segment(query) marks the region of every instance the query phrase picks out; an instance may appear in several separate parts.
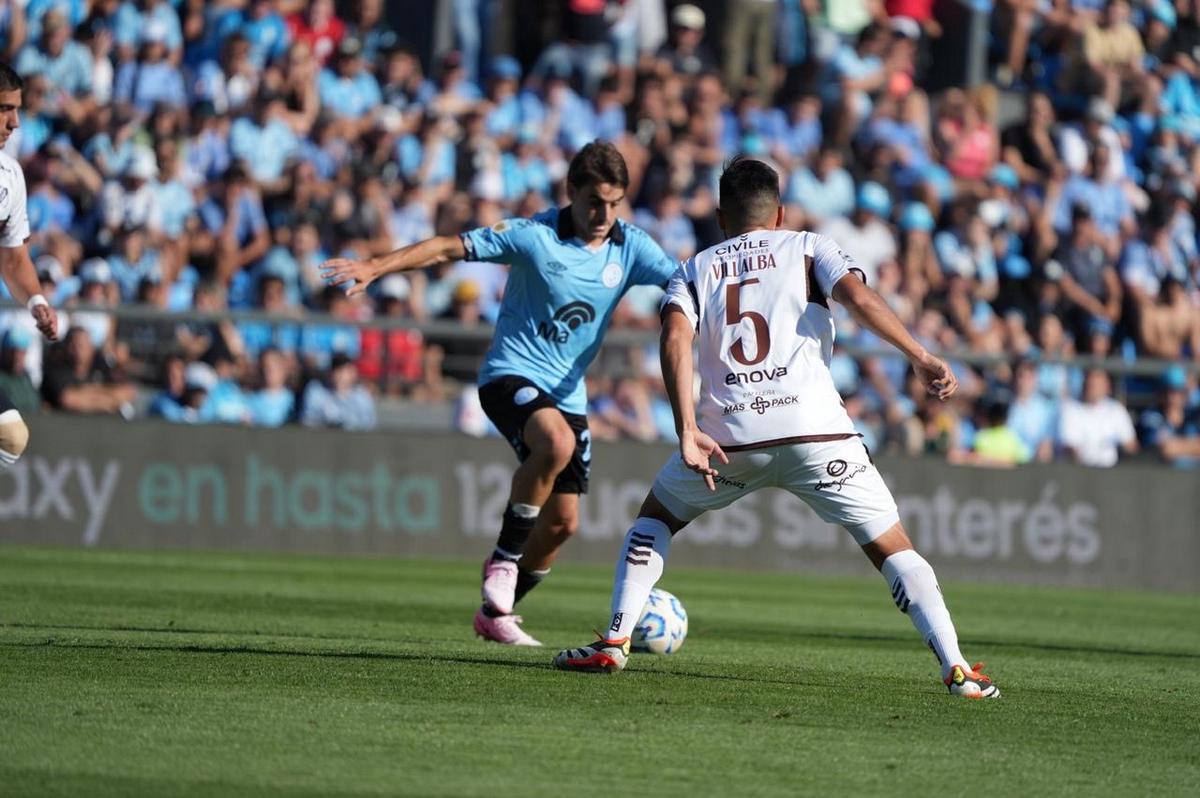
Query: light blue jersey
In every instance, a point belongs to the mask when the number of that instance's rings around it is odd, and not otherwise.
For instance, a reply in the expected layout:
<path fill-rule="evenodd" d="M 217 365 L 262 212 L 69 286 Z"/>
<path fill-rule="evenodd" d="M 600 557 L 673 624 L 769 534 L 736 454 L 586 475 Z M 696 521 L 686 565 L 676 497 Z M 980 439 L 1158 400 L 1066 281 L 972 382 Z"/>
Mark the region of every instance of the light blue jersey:
<path fill-rule="evenodd" d="M 510 219 L 462 234 L 468 260 L 508 263 L 511 267 L 492 342 L 479 375 L 481 385 L 507 375 L 525 377 L 553 397 L 562 412 L 582 415 L 587 412 L 583 375 L 596 354 L 614 310 L 626 290 L 637 285 L 665 285 L 678 267 L 642 229 L 617 221 L 602 247 L 591 251 L 575 236 L 570 211 L 553 209 L 530 219 Z"/>

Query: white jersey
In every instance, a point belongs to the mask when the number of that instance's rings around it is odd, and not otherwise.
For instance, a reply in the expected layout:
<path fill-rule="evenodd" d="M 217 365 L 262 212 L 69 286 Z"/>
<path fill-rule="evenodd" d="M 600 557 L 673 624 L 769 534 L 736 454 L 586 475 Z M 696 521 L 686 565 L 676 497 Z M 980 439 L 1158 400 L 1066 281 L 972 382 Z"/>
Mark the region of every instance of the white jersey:
<path fill-rule="evenodd" d="M 25 179 L 21 166 L 15 159 L 0 151 L 0 248 L 15 248 L 23 245 L 30 235 L 30 229 L 26 203 L 27 196 Z"/>
<path fill-rule="evenodd" d="M 739 236 L 711 247 L 683 263 L 670 281 L 663 306 L 676 305 L 697 330 L 701 384 L 697 413 L 698 426 L 728 451 L 849 437 L 857 434 L 838 393 L 829 369 L 835 327 L 826 302 L 835 284 L 858 267 L 830 238 L 809 232 L 763 230 Z"/>

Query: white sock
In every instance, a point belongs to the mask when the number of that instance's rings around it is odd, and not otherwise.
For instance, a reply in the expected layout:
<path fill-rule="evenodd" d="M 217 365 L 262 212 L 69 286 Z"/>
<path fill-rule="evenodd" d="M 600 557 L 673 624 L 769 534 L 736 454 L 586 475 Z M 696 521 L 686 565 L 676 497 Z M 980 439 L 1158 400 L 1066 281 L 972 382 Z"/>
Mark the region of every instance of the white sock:
<path fill-rule="evenodd" d="M 967 665 L 958 645 L 957 634 L 932 568 L 920 554 L 910 549 L 893 554 L 884 561 L 881 570 L 898 608 L 909 616 L 912 623 L 939 660 L 944 678 L 955 664 Z"/>
<path fill-rule="evenodd" d="M 612 600 L 612 622 L 604 634 L 608 639 L 618 639 L 631 636 L 652 589 L 663 574 L 671 539 L 671 535 L 667 525 L 658 520 L 639 516 L 628 532 L 617 563 Z"/>

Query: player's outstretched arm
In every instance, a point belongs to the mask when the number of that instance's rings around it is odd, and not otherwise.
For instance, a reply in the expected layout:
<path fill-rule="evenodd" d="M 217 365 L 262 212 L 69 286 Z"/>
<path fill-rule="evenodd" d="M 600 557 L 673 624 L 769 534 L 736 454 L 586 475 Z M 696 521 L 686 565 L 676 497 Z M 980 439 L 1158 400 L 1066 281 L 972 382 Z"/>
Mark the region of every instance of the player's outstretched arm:
<path fill-rule="evenodd" d="M 38 329 L 48 340 L 55 341 L 58 337 L 56 312 L 40 292 L 40 284 L 26 245 L 22 245 L 15 247 L 0 247 L 0 274 L 14 298 L 27 306 L 36 323 Z"/>
<path fill-rule="evenodd" d="M 417 269 L 463 259 L 466 255 L 466 249 L 460 235 L 434 237 L 402 248 L 383 256 L 362 260 L 339 258 L 327 260 L 321 266 L 321 275 L 331 285 L 340 286 L 352 283 L 344 291 L 351 296 L 363 292 L 375 280 L 389 273 Z"/>
<path fill-rule="evenodd" d="M 832 294 L 833 298 L 847 308 L 856 321 L 896 347 L 906 356 L 929 393 L 943 400 L 949 398 L 957 389 L 957 380 L 948 364 L 928 352 L 908 331 L 882 298 L 855 274 L 851 273 L 844 276 L 834 285 Z"/>
<path fill-rule="evenodd" d="M 709 436 L 700 430 L 696 422 L 693 389 L 693 364 L 692 347 L 694 332 L 691 322 L 677 307 L 668 304 L 663 312 L 660 354 L 666 391 L 673 410 L 676 429 L 679 436 L 681 457 L 688 468 L 704 476 L 709 491 L 715 490 L 714 476 L 719 472 L 710 465 L 712 458 L 728 464 L 728 458 L 718 444 Z"/>

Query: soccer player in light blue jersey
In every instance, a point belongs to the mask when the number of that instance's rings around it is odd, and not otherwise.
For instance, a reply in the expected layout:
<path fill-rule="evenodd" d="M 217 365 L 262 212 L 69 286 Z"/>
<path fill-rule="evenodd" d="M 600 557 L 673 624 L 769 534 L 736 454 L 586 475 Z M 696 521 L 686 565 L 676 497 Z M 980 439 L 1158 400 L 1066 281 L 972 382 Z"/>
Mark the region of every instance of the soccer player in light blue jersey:
<path fill-rule="evenodd" d="M 512 265 L 493 339 L 478 377 L 483 410 L 515 449 L 519 460 L 496 546 L 483 565 L 482 606 L 473 620 L 476 632 L 487 639 L 513 645 L 541 645 L 519 627 L 520 618 L 512 614 L 515 604 L 544 578 L 560 547 L 577 530 L 579 495 L 586 491 L 591 457 L 583 374 L 596 354 L 613 312 L 624 293 L 634 285 L 666 285 L 677 266 L 645 232 L 616 218 L 630 180 L 624 159 L 612 144 L 598 141 L 586 145 L 571 161 L 566 179 L 570 205 L 526 219 L 511 219 L 458 235 L 435 237 L 364 262 L 337 258 L 323 264 L 323 276 L 333 285 L 348 285 L 347 294 L 359 293 L 385 274 L 466 259 Z"/>

